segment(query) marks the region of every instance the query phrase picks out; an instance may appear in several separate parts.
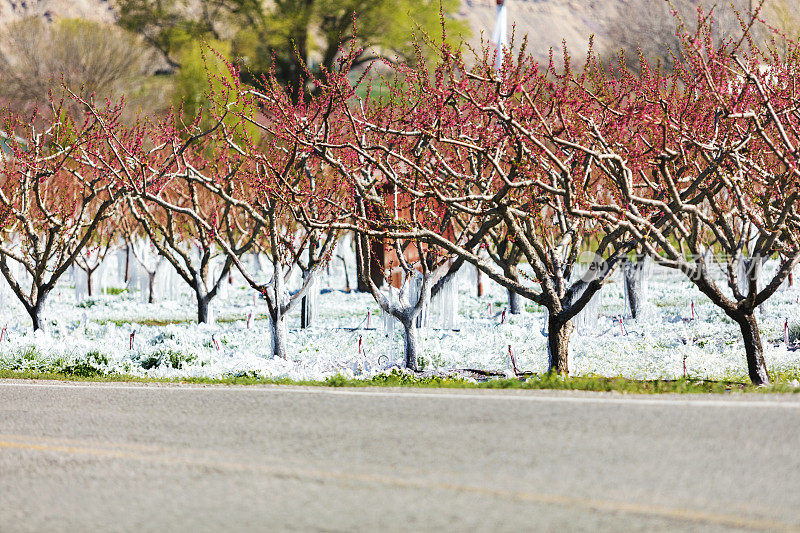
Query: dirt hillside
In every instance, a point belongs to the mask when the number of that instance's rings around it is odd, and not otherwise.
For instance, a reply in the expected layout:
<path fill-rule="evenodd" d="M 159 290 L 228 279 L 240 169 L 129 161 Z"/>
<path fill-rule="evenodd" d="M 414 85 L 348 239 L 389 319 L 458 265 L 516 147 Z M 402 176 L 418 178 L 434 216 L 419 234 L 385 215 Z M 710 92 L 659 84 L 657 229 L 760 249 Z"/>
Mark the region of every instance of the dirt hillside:
<path fill-rule="evenodd" d="M 0 23 L 29 16 L 41 16 L 49 19 L 57 17 L 80 18 L 110 22 L 114 20 L 114 11 L 112 3 L 106 0 L 0 0 Z"/>
<path fill-rule="evenodd" d="M 616 17 L 618 0 L 509 0 L 509 35 L 514 29 L 516 41 L 520 41 L 526 33 L 529 41 L 529 51 L 539 56 L 546 56 L 550 47 L 560 47 L 563 39 L 571 50 L 582 50 L 586 48 L 590 34 L 595 34 L 599 45 L 605 46 L 604 31 L 612 19 Z M 496 11 L 496 0 L 462 0 L 459 17 L 468 21 L 473 32 L 470 42 L 474 44 L 480 43 L 481 33 L 486 41 L 490 38 L 493 29 Z"/>
<path fill-rule="evenodd" d="M 620 25 L 637 27 L 637 36 L 651 34 L 656 39 L 663 38 L 663 32 L 649 32 L 648 27 L 665 14 L 666 4 L 658 0 L 507 0 L 509 7 L 509 33 L 514 26 L 517 43 L 527 33 L 529 41 L 529 51 L 542 59 L 546 58 L 550 47 L 560 48 L 564 39 L 573 54 L 580 55 L 586 48 L 590 34 L 595 36 L 596 49 L 602 52 L 618 49 L 618 35 Z M 111 22 L 114 18 L 114 0 L 0 0 L 0 23 L 26 16 L 42 16 L 49 19 L 57 17 L 77 17 Z M 457 17 L 468 21 L 472 30 L 471 44 L 478 45 L 482 35 L 486 40 L 491 36 L 496 10 L 496 0 L 462 0 Z M 699 1 L 710 2 L 703 0 L 676 0 L 675 4 L 685 13 L 692 13 Z M 730 10 L 730 0 L 718 4 L 716 12 Z M 743 5 L 749 0 L 734 0 Z"/>

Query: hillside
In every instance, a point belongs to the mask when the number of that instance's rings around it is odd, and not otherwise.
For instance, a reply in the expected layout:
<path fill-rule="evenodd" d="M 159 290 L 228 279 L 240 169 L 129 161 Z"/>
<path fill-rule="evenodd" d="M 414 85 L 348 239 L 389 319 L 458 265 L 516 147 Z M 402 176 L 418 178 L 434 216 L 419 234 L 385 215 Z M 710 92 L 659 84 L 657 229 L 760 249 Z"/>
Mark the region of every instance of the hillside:
<path fill-rule="evenodd" d="M 509 23 L 516 22 L 518 29 L 529 34 L 540 48 L 559 44 L 563 36 L 569 43 L 584 45 L 588 34 L 601 32 L 604 20 L 608 18 L 607 13 L 615 11 L 614 7 L 620 0 L 599 0 L 591 1 L 569 0 L 509 0 L 511 9 Z M 95 20 L 112 21 L 114 17 L 113 3 L 106 0 L 0 0 L 0 22 L 28 16 L 61 17 L 75 17 Z M 473 42 L 478 42 L 481 31 L 490 35 L 494 23 L 496 0 L 462 0 L 459 18 L 468 20 L 473 31 Z"/>
<path fill-rule="evenodd" d="M 80 18 L 110 22 L 114 20 L 113 4 L 106 0 L 0 0 L 0 21 L 4 22 L 29 16 L 41 16 L 49 19 L 57 17 Z"/>
<path fill-rule="evenodd" d="M 573 56 L 580 57 L 587 49 L 589 38 L 594 35 L 595 50 L 602 54 L 617 53 L 622 47 L 634 52 L 638 43 L 651 58 L 665 42 L 675 44 L 675 23 L 670 14 L 669 5 L 663 0 L 507 0 L 509 12 L 509 35 L 515 29 L 516 43 L 520 43 L 526 34 L 528 38 L 528 51 L 540 59 L 547 59 L 551 47 L 561 50 L 563 40 Z M 688 24 L 695 23 L 698 4 L 702 4 L 707 12 L 714 5 L 715 35 L 732 31 L 739 33 L 739 24 L 736 18 L 736 10 L 743 14 L 748 12 L 749 0 L 726 0 L 719 2 L 704 0 L 673 0 L 673 4 Z M 463 0 L 458 17 L 468 20 L 473 33 L 470 43 L 478 46 L 482 32 L 484 39 L 491 38 L 497 8 L 495 0 Z"/>
<path fill-rule="evenodd" d="M 546 57 L 550 47 L 560 47 L 563 39 L 567 42 L 568 47 L 573 50 L 582 50 L 586 48 L 589 36 L 595 34 L 605 47 L 604 31 L 616 16 L 619 0 L 509 0 L 509 35 L 514 28 L 517 43 L 527 34 L 529 42 L 529 51 L 542 58 Z M 486 41 L 491 37 L 496 11 L 496 0 L 462 0 L 459 17 L 468 21 L 473 32 L 470 43 L 477 46 L 480 42 L 481 34 Z"/>
<path fill-rule="evenodd" d="M 595 36 L 595 48 L 601 52 L 615 51 L 625 43 L 630 47 L 645 36 L 655 43 L 660 44 L 670 39 L 672 31 L 672 20 L 664 21 L 668 6 L 661 0 L 507 0 L 509 4 L 509 33 L 514 26 L 518 43 L 526 33 L 529 41 L 528 50 L 541 59 L 547 58 L 549 47 L 560 48 L 563 39 L 573 54 L 580 55 L 586 48 L 590 34 Z M 111 22 L 114 18 L 113 0 L 0 0 L 0 22 L 28 16 L 42 16 L 49 19 L 56 17 L 77 17 Z M 496 0 L 462 0 L 458 18 L 468 21 L 473 33 L 469 41 L 472 46 L 478 46 L 482 35 L 485 40 L 491 36 L 496 10 Z M 675 5 L 688 17 L 692 17 L 699 0 L 676 0 Z M 716 10 L 720 17 L 736 24 L 729 1 L 719 3 Z M 734 0 L 745 13 L 747 0 Z"/>

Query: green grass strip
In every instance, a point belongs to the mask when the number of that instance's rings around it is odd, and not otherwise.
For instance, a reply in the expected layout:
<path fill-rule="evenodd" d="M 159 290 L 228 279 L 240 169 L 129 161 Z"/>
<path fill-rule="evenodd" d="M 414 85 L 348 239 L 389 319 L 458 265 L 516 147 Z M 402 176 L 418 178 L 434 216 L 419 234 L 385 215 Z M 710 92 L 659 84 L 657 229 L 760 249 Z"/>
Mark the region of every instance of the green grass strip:
<path fill-rule="evenodd" d="M 779 382 L 767 387 L 757 387 L 739 382 L 698 380 L 634 380 L 617 377 L 612 378 L 595 376 L 566 377 L 550 374 L 534 375 L 526 379 L 500 378 L 477 382 L 457 377 L 418 376 L 395 371 L 364 379 L 356 379 L 338 375 L 322 380 L 294 380 L 282 378 L 267 378 L 250 375 L 242 375 L 219 378 L 150 378 L 122 374 L 90 375 L 79 375 L 68 373 L 0 370 L 0 379 L 27 379 L 96 382 L 124 382 L 169 383 L 224 385 L 284 385 L 338 387 L 407 387 L 430 388 L 497 389 L 566 390 L 627 393 L 632 394 L 717 394 L 735 392 L 785 393 L 800 393 L 800 389 L 786 382 Z"/>

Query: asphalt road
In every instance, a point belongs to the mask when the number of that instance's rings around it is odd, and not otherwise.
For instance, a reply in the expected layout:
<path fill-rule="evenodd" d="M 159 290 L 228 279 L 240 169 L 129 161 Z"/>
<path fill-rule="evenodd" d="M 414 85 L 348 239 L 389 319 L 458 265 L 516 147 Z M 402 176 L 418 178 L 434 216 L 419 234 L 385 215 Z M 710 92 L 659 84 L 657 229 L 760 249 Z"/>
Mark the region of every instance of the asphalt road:
<path fill-rule="evenodd" d="M 0 531 L 471 531 L 570 530 L 659 531 L 800 530 L 800 397 L 753 396 L 651 397 L 511 391 L 421 391 L 374 389 L 189 387 L 0 381 Z"/>

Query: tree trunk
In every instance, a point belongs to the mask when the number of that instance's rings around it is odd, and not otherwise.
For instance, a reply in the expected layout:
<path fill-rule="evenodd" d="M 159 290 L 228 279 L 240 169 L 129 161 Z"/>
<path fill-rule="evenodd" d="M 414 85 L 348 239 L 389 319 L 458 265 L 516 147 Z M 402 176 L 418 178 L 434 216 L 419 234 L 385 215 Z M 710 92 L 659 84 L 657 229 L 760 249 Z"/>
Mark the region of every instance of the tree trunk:
<path fill-rule="evenodd" d="M 41 310 L 40 310 L 35 307 L 30 307 L 32 308 L 28 308 L 28 313 L 31 318 L 34 331 L 44 330 L 44 324 L 43 319 L 41 314 Z"/>
<path fill-rule="evenodd" d="M 304 296 L 301 301 L 301 328 L 304 329 L 309 328 L 312 322 L 313 312 L 313 305 L 309 297 L 310 296 Z"/>
<path fill-rule="evenodd" d="M 93 293 L 93 289 L 92 278 L 93 271 L 91 269 L 87 269 L 86 271 L 87 279 L 87 293 L 88 297 L 92 297 Z"/>
<path fill-rule="evenodd" d="M 201 297 L 198 293 L 197 297 L 198 317 L 198 323 L 208 323 L 209 317 L 209 306 L 210 300 L 206 297 Z"/>
<path fill-rule="evenodd" d="M 564 322 L 560 320 L 551 312 L 548 317 L 548 347 L 549 365 L 548 372 L 554 372 L 558 374 L 569 375 L 568 360 L 568 351 L 570 336 L 574 329 L 573 321 L 568 321 Z"/>
<path fill-rule="evenodd" d="M 482 275 L 482 271 L 478 270 L 477 271 L 477 276 L 476 274 L 477 284 L 477 297 L 482 297 L 484 292 L 483 285 Z"/>
<path fill-rule="evenodd" d="M 418 354 L 418 346 L 417 329 L 415 324 L 416 320 L 415 319 L 401 320 L 404 327 L 405 333 L 404 339 L 405 357 L 405 364 L 407 368 L 413 371 L 418 371 L 418 366 L 417 362 Z"/>
<path fill-rule="evenodd" d="M 635 319 L 639 316 L 642 302 L 640 302 L 641 290 L 640 284 L 642 271 L 644 264 L 642 261 L 635 263 L 626 263 L 623 271 L 625 296 L 629 306 L 632 318 Z"/>
<path fill-rule="evenodd" d="M 372 281 L 376 286 L 381 287 L 384 282 L 385 250 L 383 243 L 380 239 L 368 239 L 365 237 L 356 236 L 357 239 L 361 239 L 361 248 L 366 256 L 369 266 L 369 274 Z M 369 292 L 369 285 L 365 278 L 364 269 L 361 260 L 357 259 L 356 264 L 357 288 L 357 292 Z"/>
<path fill-rule="evenodd" d="M 343 268 L 345 279 L 345 292 L 350 294 L 351 290 L 351 286 L 347 263 L 344 257 L 340 257 L 341 260 L 343 264 Z"/>
<path fill-rule="evenodd" d="M 301 302 L 301 329 L 305 329 L 311 326 L 315 316 L 315 303 L 316 298 L 311 297 L 316 295 L 311 293 L 316 292 L 316 279 L 310 283 L 305 296 L 302 297 Z"/>
<path fill-rule="evenodd" d="M 285 325 L 285 320 L 283 315 L 281 315 L 276 319 L 272 311 L 270 312 L 272 331 L 272 337 L 271 344 L 273 357 L 278 358 L 286 359 L 286 340 L 287 333 Z"/>
<path fill-rule="evenodd" d="M 148 303 L 154 303 L 154 287 L 156 272 L 148 273 L 149 282 L 148 291 Z"/>
<path fill-rule="evenodd" d="M 125 250 L 126 251 L 125 264 L 124 280 L 123 281 L 127 284 L 129 280 L 130 260 L 130 248 L 127 244 Z"/>
<path fill-rule="evenodd" d="M 33 329 L 34 331 L 45 330 L 45 324 L 43 315 L 43 311 L 48 293 L 45 293 L 41 295 L 33 306 L 24 305 L 32 321 Z"/>
<path fill-rule="evenodd" d="M 746 355 L 749 377 L 754 385 L 768 385 L 770 382 L 767 371 L 759 329 L 755 315 L 752 311 L 748 313 L 744 312 L 738 313 L 731 317 L 739 324 L 742 333 Z"/>
<path fill-rule="evenodd" d="M 357 286 L 356 288 L 357 292 L 369 292 L 369 284 L 365 281 L 363 273 L 363 269 L 360 261 L 357 261 L 356 264 Z"/>
<path fill-rule="evenodd" d="M 524 307 L 522 303 L 522 299 L 519 294 L 509 289 L 508 292 L 509 309 L 511 314 L 521 314 Z"/>

